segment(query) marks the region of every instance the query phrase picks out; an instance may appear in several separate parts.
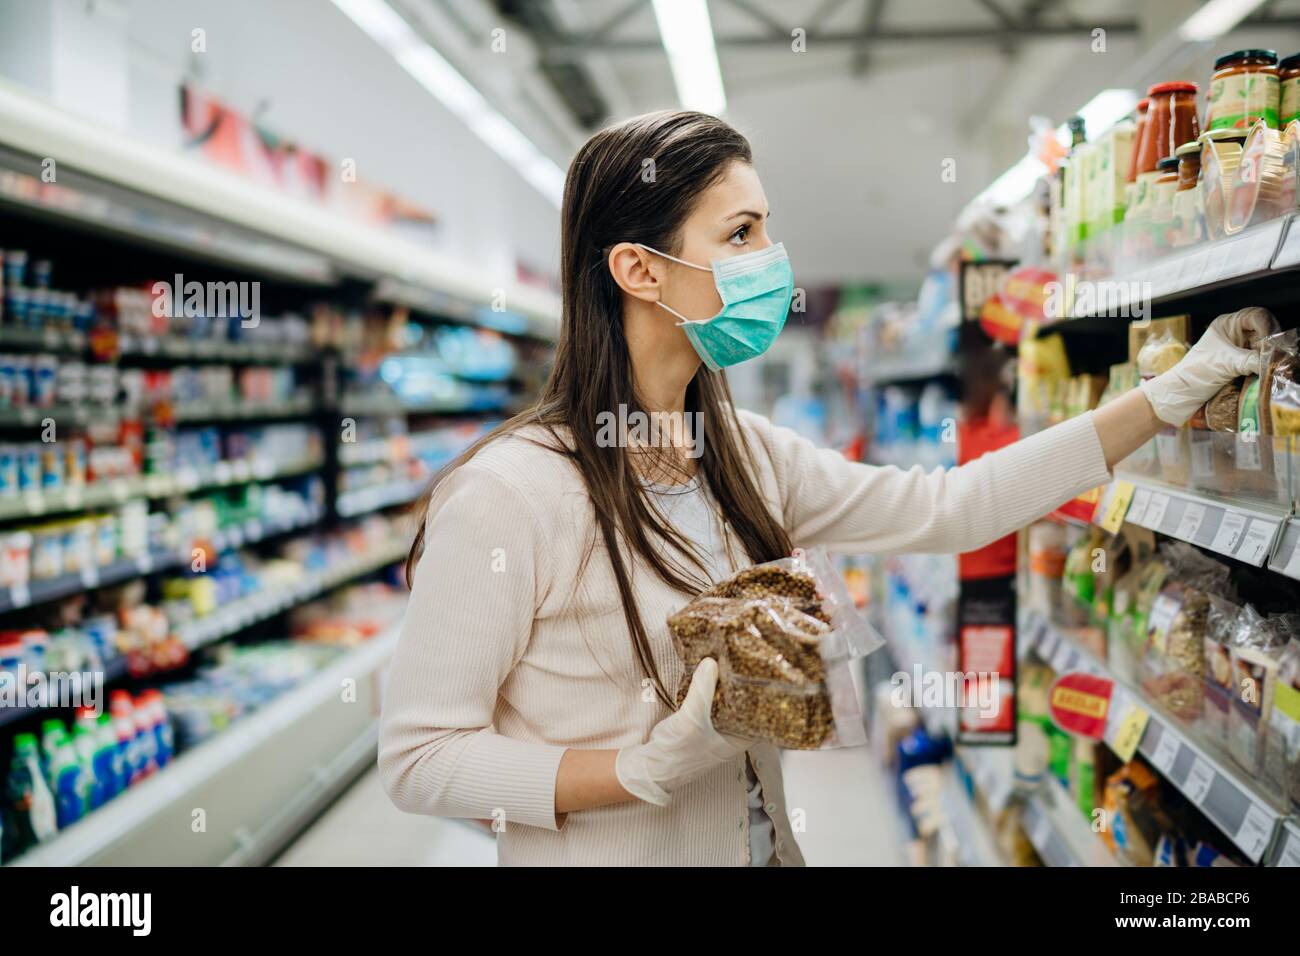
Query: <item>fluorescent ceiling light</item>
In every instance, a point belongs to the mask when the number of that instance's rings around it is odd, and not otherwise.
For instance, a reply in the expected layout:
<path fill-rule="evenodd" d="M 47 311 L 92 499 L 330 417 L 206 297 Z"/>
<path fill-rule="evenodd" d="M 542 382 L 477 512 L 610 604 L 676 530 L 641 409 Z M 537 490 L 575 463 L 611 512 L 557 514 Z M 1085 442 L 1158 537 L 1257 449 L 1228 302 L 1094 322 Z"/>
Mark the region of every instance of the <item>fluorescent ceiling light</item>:
<path fill-rule="evenodd" d="M 1185 42 L 1202 42 L 1214 40 L 1230 31 L 1262 4 L 1263 0 L 1210 0 L 1185 20 L 1178 30 L 1178 37 Z"/>
<path fill-rule="evenodd" d="M 1034 155 L 1028 154 L 989 184 L 971 203 L 997 206 L 1011 205 L 1023 199 L 1031 193 L 1037 180 L 1047 172 L 1047 167 Z"/>
<path fill-rule="evenodd" d="M 1085 133 L 1089 141 L 1097 139 L 1115 125 L 1134 111 L 1138 101 L 1137 93 L 1130 89 L 1114 88 L 1101 91 L 1076 113 L 1084 120 Z M 1071 135 L 1067 124 L 1062 124 L 1057 130 L 1058 141 L 1065 147 L 1071 146 Z"/>
<path fill-rule="evenodd" d="M 726 99 L 706 0 L 653 0 L 653 7 L 664 48 L 668 58 L 679 100 L 684 108 L 718 115 L 726 111 Z"/>
<path fill-rule="evenodd" d="M 445 107 L 462 121 L 486 144 L 558 208 L 562 203 L 564 171 L 498 110 L 448 61 L 416 33 L 406 21 L 383 0 L 333 0 L 335 5 Z"/>

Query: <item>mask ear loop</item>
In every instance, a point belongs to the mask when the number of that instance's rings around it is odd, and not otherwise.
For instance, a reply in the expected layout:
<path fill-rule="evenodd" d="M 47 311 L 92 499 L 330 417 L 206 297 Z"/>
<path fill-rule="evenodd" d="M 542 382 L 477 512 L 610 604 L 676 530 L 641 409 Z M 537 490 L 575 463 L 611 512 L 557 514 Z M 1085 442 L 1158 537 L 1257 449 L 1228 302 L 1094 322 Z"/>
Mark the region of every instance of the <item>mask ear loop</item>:
<path fill-rule="evenodd" d="M 639 247 L 665 258 L 688 267 L 702 271 L 713 272 L 712 267 L 704 267 L 673 256 L 653 248 L 643 243 L 634 243 Z M 667 311 L 679 320 L 675 323 L 679 327 L 686 324 L 711 321 L 709 320 L 693 320 L 688 318 L 667 305 L 661 301 L 655 303 Z"/>

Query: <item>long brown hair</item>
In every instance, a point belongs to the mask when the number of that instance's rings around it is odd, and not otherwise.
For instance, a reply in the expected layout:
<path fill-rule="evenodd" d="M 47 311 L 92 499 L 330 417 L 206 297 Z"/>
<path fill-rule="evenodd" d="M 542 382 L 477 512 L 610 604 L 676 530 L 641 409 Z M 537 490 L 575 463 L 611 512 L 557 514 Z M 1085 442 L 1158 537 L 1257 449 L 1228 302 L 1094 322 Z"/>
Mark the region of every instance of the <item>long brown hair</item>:
<path fill-rule="evenodd" d="M 738 131 L 715 117 L 689 110 L 644 114 L 595 134 L 580 150 L 567 171 L 562 210 L 562 320 L 553 369 L 537 403 L 481 439 L 436 475 L 418 510 L 418 530 L 405 568 L 409 587 L 424 545 L 425 523 L 432 491 L 449 472 L 474 456 L 486 443 L 530 425 L 545 427 L 554 440 L 545 446 L 569 458 L 581 475 L 593 506 L 596 525 L 612 565 L 635 656 L 662 701 L 673 706 L 655 664 L 619 539 L 669 585 L 686 592 L 700 590 L 700 578 L 656 548 L 656 542 L 671 541 L 689 556 L 696 552 L 649 502 L 627 449 L 596 440 L 600 413 L 644 409 L 634 390 L 632 366 L 622 320 L 622 297 L 606 263 L 607 250 L 617 242 L 638 242 L 675 254 L 681 247 L 680 230 L 700 195 L 723 176 L 729 162 L 752 162 L 750 145 Z M 751 477 L 752 455 L 737 422 L 726 377 L 701 366 L 687 390 L 685 411 L 699 414 L 707 439 L 698 460 L 699 471 L 751 561 L 762 562 L 789 555 L 791 545 L 786 531 L 769 512 Z"/>

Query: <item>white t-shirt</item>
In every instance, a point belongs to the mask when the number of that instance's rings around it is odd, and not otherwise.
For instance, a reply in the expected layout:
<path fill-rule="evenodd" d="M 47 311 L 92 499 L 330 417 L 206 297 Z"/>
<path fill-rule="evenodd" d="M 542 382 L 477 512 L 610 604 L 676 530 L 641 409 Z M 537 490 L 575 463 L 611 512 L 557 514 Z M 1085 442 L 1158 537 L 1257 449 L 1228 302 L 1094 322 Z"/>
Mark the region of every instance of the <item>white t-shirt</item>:
<path fill-rule="evenodd" d="M 699 547 L 709 566 L 715 581 L 734 573 L 720 532 L 718 518 L 698 474 L 684 485 L 664 485 L 645 482 L 646 487 L 665 516 L 684 537 Z M 768 866 L 774 850 L 774 825 L 764 809 L 762 787 L 747 757 L 745 767 L 747 782 L 751 866 Z"/>

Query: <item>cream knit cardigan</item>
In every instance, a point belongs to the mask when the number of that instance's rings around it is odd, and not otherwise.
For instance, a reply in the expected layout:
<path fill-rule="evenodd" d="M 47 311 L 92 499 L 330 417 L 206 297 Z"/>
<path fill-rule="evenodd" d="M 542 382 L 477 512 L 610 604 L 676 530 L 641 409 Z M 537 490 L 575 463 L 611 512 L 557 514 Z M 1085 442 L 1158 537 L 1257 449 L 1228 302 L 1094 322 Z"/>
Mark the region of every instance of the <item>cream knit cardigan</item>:
<path fill-rule="evenodd" d="M 496 821 L 499 863 L 518 865 L 749 865 L 749 847 L 744 760 L 740 756 L 680 788 L 666 809 L 638 801 L 574 812 L 558 828 L 554 808 L 557 769 L 566 748 L 616 748 L 641 743 L 668 711 L 644 682 L 634 659 L 612 573 L 578 472 L 567 460 L 516 435 L 493 442 L 443 483 L 433 501 L 401 637 L 391 663 L 380 725 L 379 768 L 393 803 L 407 812 Z M 754 414 L 740 412 L 741 431 L 756 459 L 758 488 L 796 545 L 856 553 L 957 552 L 973 550 L 1029 523 L 1073 496 L 1110 479 L 1090 414 L 1081 416 L 959 468 L 926 473 L 856 464 Z M 631 573 L 659 670 L 671 692 L 683 673 L 664 622 L 692 597 L 666 585 L 641 564 Z M 775 830 L 775 852 L 782 865 L 803 865 L 785 804 L 778 752 L 760 744 L 749 751 Z M 583 553 L 595 537 L 595 552 L 580 575 Z M 835 827 L 834 820 L 806 819 L 806 827 Z"/>

